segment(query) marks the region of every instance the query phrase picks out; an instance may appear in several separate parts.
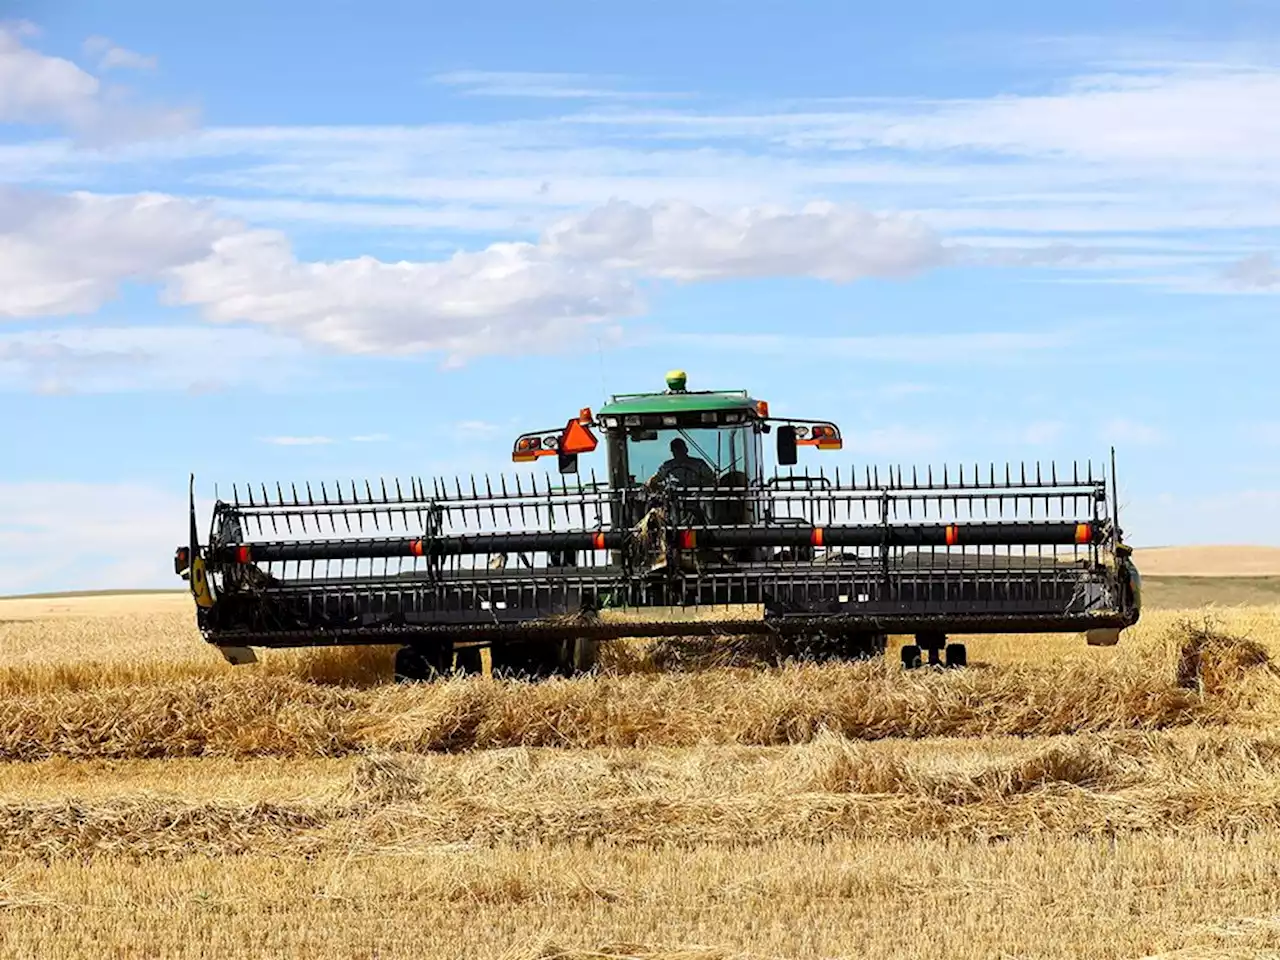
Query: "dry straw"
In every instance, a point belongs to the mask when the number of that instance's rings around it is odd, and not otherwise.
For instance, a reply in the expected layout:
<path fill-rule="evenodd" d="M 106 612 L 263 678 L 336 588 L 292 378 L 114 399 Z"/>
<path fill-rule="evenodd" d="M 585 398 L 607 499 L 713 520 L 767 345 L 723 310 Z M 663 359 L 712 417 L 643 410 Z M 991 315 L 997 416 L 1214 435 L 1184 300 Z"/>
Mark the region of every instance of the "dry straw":
<path fill-rule="evenodd" d="M 1105 663 L 1082 660 L 941 672 L 903 672 L 893 664 L 789 664 L 777 669 L 723 668 L 697 672 L 590 676 L 537 683 L 458 678 L 442 682 L 359 689 L 318 684 L 282 676 L 228 675 L 215 680 L 185 679 L 75 690 L 39 690 L 0 698 L 0 760 L 34 760 L 52 757 L 118 759 L 193 756 L 340 756 L 374 749 L 427 752 L 526 746 L 574 748 L 688 746 L 704 743 L 766 745 L 805 743 L 825 730 L 853 739 L 1053 735 L 1108 730 L 1157 729 L 1197 722 L 1222 722 L 1241 710 L 1264 708 L 1275 677 L 1265 653 L 1257 644 L 1184 622 L 1159 647 L 1131 660 Z"/>

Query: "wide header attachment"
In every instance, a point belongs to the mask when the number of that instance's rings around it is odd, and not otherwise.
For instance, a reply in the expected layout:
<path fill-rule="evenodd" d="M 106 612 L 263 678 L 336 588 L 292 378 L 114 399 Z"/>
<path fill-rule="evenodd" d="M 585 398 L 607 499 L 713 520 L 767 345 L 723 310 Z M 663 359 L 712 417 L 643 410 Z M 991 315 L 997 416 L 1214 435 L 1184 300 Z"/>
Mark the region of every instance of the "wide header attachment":
<path fill-rule="evenodd" d="M 253 646 L 395 643 L 438 670 L 488 644 L 496 665 L 518 662 L 534 644 L 577 644 L 611 638 L 741 633 L 858 638 L 857 649 L 878 649 L 867 638 L 910 632 L 935 655 L 945 633 L 1078 631 L 1105 638 L 1137 620 L 1141 585 L 1116 518 L 1114 476 L 1102 477 L 1090 463 L 880 468 L 864 465 L 793 469 L 800 447 L 839 451 L 843 440 L 836 423 L 771 416 L 768 404 L 742 391 L 690 391 L 684 373 L 671 370 L 663 392 L 615 395 L 596 412 L 584 407 L 561 427 L 521 434 L 512 457 L 521 464 L 556 455 L 561 476 L 528 473 L 429 480 L 230 486 L 230 498 L 217 501 L 205 545 L 200 544 L 192 502 L 187 542 L 178 549 L 174 567 L 188 577 L 204 636 L 242 663 Z M 604 445 L 606 455 L 596 468 L 578 473 L 578 458 Z M 766 466 L 764 435 L 776 435 L 778 467 Z M 574 647 L 573 663 L 583 670 L 585 648 Z"/>

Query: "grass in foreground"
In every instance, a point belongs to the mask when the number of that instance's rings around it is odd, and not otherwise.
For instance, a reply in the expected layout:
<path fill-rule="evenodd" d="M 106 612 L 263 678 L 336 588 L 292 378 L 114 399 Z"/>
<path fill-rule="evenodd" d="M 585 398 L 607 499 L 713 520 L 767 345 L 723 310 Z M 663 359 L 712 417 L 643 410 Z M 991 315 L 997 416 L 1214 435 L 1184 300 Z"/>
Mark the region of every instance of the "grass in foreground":
<path fill-rule="evenodd" d="M 338 854 L 307 860 L 257 856 L 128 862 L 113 859 L 10 862 L 0 888 L 4 927 L 0 956 L 75 956 L 258 957 L 272 955 L 354 957 L 560 958 L 861 957 L 1241 957 L 1279 948 L 1280 834 L 1269 830 L 1243 842 L 1209 835 L 1144 836 L 1121 840 L 1030 838 L 1013 844 L 885 837 L 855 842 L 779 843 L 748 849 L 717 846 L 624 848 L 562 844 L 547 846 L 446 846 L 369 856 Z"/>
<path fill-rule="evenodd" d="M 1151 615 L 1115 649 L 1088 649 L 1078 638 L 978 637 L 971 671 L 905 674 L 894 664 L 725 667 L 722 648 L 624 645 L 601 675 L 535 685 L 472 679 L 390 688 L 387 651 L 286 652 L 249 671 L 226 667 L 177 614 L 0 625 L 0 917 L 0 956 L 335 956 L 705 960 L 730 957 L 1255 956 L 1280 951 L 1280 755 L 1280 681 L 1268 655 L 1280 652 L 1280 607 L 1226 612 L 1206 631 L 1202 615 Z"/>

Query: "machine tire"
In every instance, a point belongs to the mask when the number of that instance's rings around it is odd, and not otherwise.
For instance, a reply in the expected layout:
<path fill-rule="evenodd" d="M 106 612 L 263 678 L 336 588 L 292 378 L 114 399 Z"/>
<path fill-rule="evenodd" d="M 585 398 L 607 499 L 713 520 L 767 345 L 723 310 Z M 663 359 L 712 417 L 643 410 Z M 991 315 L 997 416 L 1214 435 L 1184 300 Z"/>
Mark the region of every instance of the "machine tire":
<path fill-rule="evenodd" d="M 567 642 L 570 656 L 570 673 L 575 674 L 590 672 L 597 663 L 599 647 L 599 641 L 592 639 L 579 637 Z"/>
<path fill-rule="evenodd" d="M 574 638 L 560 641 L 519 642 L 494 645 L 491 649 L 491 668 L 494 676 L 518 679 L 540 680 L 556 676 L 568 676 L 588 672 L 595 667 L 600 642 L 587 638 Z"/>
<path fill-rule="evenodd" d="M 945 648 L 945 665 L 949 668 L 962 668 L 967 666 L 967 650 L 965 644 L 961 643 L 950 643 Z"/>
<path fill-rule="evenodd" d="M 491 667 L 493 676 L 512 679 L 539 680 L 562 672 L 562 644 L 543 641 L 528 642 L 511 642 L 492 645 L 491 650 Z"/>
<path fill-rule="evenodd" d="M 453 651 L 452 641 L 443 641 L 430 645 L 407 645 L 400 648 L 395 654 L 394 669 L 394 678 L 396 682 L 413 682 L 430 681 L 448 673 L 451 666 Z"/>
<path fill-rule="evenodd" d="M 847 640 L 845 657 L 852 660 L 873 660 L 883 655 L 887 648 L 887 635 L 874 633 L 860 633 L 852 636 Z"/>
<path fill-rule="evenodd" d="M 464 674 L 477 675 L 483 673 L 481 650 L 479 646 L 456 648 L 454 652 L 454 668 Z"/>
<path fill-rule="evenodd" d="M 915 644 L 909 644 L 901 647 L 901 660 L 904 669 L 918 669 L 921 665 L 921 648 Z"/>

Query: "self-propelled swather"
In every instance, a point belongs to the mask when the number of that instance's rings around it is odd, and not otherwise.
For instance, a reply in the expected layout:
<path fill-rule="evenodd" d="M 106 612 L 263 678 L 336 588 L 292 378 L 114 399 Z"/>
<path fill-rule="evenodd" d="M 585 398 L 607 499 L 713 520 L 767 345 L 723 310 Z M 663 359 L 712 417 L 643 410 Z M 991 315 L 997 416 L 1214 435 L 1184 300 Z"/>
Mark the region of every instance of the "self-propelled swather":
<path fill-rule="evenodd" d="M 175 569 L 190 583 L 202 634 L 235 664 L 254 660 L 253 648 L 397 643 L 396 672 L 403 679 L 425 678 L 454 669 L 478 669 L 487 646 L 494 671 L 542 675 L 590 669 L 600 641 L 625 637 L 773 633 L 785 644 L 853 657 L 879 655 L 889 633 L 915 636 L 902 650 L 904 665 L 965 663 L 965 646 L 948 638 L 971 633 L 1083 632 L 1091 643 L 1111 643 L 1139 617 L 1140 583 L 1117 522 L 1113 473 L 1087 465 L 992 464 L 922 469 L 797 465 L 800 447 L 822 454 L 842 449 L 842 433 L 833 422 L 770 416 L 768 405 L 742 391 L 689 391 L 682 371 L 671 372 L 664 392 L 616 395 L 595 413 L 585 408 L 561 427 L 523 434 L 514 442 L 513 461 L 558 468 L 513 476 L 234 486 L 231 499 L 216 501 L 206 543 L 200 544 L 192 496 L 189 543 L 176 552 Z M 603 445 L 603 464 L 587 473 L 580 461 Z M 766 470 L 765 435 L 772 434 L 777 466 Z"/>

